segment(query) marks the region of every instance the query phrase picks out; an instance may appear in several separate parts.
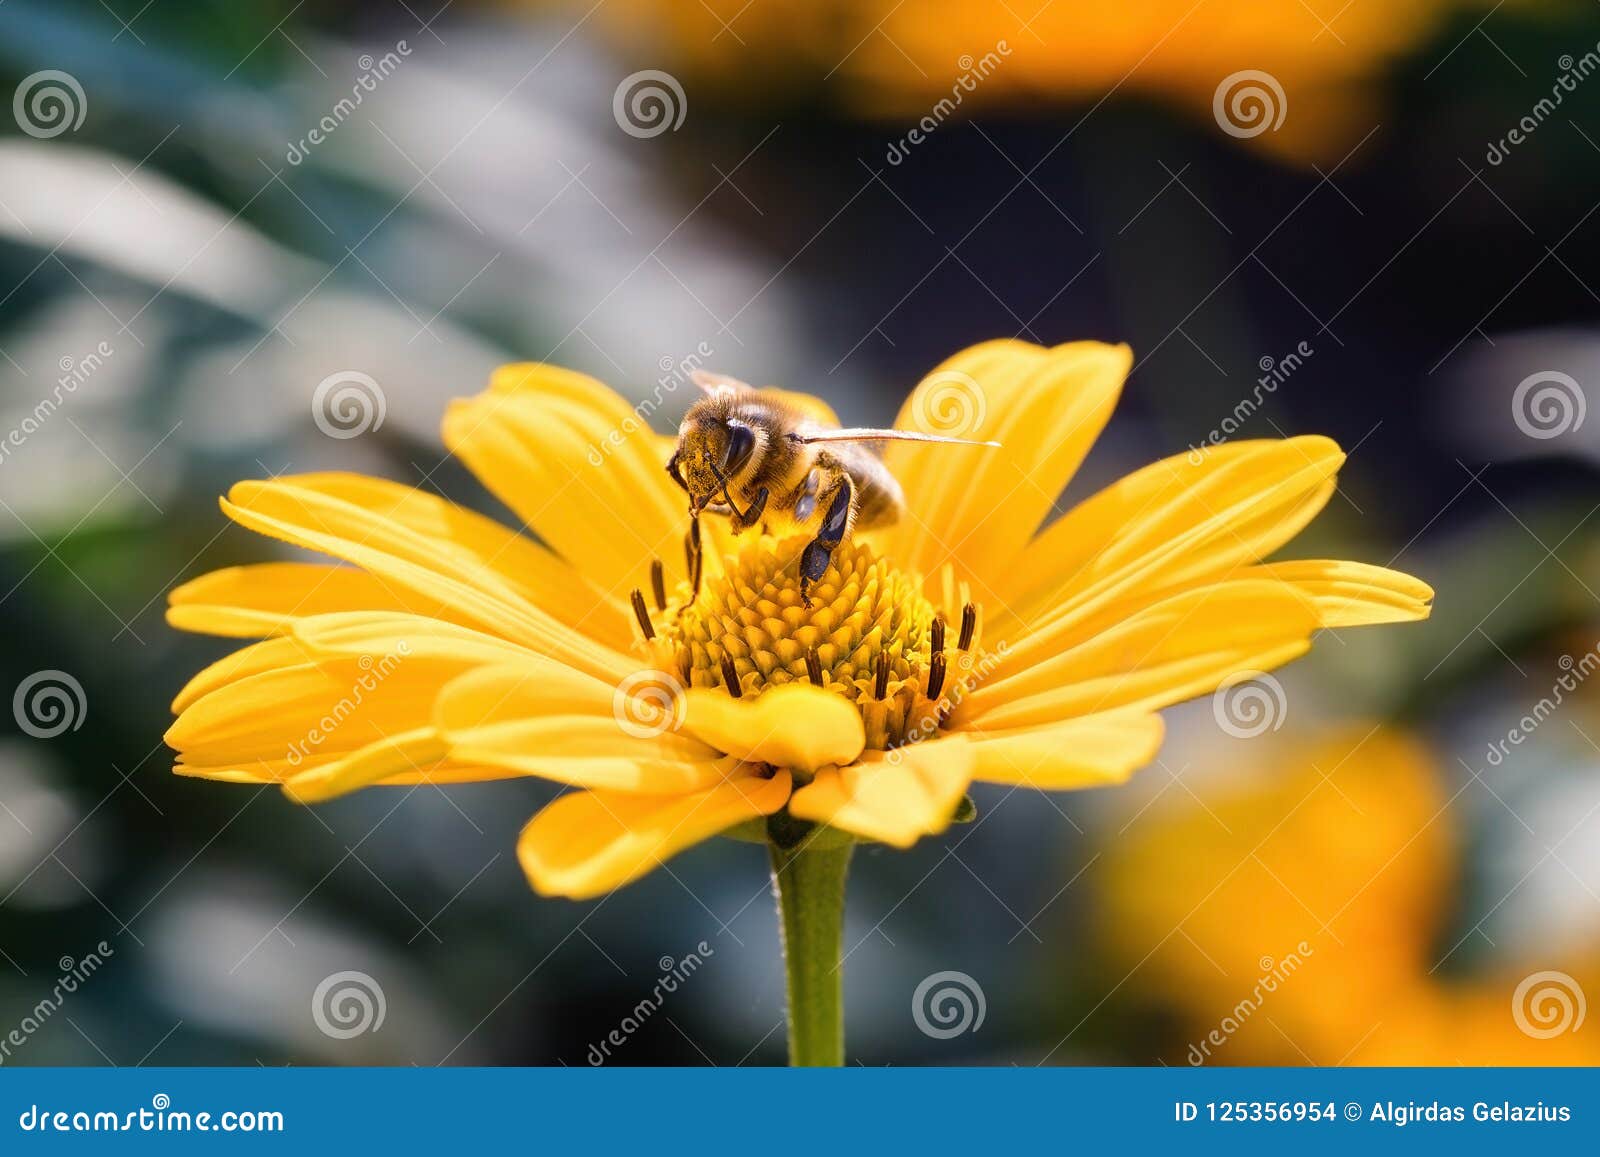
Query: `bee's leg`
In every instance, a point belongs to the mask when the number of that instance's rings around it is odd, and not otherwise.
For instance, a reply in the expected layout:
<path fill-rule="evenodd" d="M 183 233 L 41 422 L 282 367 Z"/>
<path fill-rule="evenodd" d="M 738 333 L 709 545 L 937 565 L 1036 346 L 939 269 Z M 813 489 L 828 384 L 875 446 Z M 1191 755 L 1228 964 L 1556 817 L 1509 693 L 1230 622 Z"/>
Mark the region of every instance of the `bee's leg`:
<path fill-rule="evenodd" d="M 743 512 L 736 512 L 732 520 L 732 528 L 735 533 L 740 533 L 756 524 L 760 521 L 769 497 L 769 491 L 767 487 L 761 487 L 758 491 L 756 496 Z"/>
<path fill-rule="evenodd" d="M 691 525 L 685 540 L 686 562 L 691 588 L 690 602 L 694 601 L 700 589 L 703 566 L 703 553 L 699 515 L 694 515 L 691 520 Z"/>
<path fill-rule="evenodd" d="M 826 573 L 834 550 L 841 544 L 849 527 L 851 510 L 855 499 L 854 487 L 848 475 L 841 475 L 816 536 L 804 549 L 800 560 L 801 592 L 802 600 L 809 606 L 809 587 Z"/>

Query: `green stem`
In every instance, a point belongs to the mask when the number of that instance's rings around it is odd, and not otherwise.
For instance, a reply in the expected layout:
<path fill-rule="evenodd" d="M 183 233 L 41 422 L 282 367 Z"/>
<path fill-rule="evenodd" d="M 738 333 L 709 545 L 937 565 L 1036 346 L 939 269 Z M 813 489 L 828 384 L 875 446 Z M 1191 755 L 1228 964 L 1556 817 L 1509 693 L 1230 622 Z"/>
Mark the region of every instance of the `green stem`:
<path fill-rule="evenodd" d="M 846 878 L 853 844 L 848 842 L 836 847 L 821 848 L 802 845 L 791 850 L 770 845 L 774 887 L 780 912 L 787 979 L 788 1057 L 792 1066 L 840 1066 L 844 1062 L 841 949 Z"/>

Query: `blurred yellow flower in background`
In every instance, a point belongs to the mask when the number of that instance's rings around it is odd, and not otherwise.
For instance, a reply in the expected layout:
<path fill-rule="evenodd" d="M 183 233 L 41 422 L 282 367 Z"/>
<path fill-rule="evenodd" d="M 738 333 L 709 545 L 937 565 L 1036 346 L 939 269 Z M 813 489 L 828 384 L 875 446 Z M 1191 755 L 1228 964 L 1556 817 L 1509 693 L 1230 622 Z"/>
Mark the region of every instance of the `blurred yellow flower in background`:
<path fill-rule="evenodd" d="M 1567 1021 L 1572 1030 L 1541 1034 L 1540 1000 L 1576 1000 L 1599 979 L 1600 953 L 1588 959 L 1524 960 L 1491 976 L 1451 977 L 1438 968 L 1446 930 L 1456 916 L 1451 904 L 1462 841 L 1451 819 L 1450 792 L 1426 743 L 1399 730 L 1368 723 L 1318 735 L 1282 732 L 1232 781 L 1212 780 L 1195 795 L 1174 791 L 1131 822 L 1107 851 L 1101 930 L 1113 971 L 1131 970 L 1132 997 L 1175 1011 L 1188 1038 L 1172 1062 L 1243 1064 L 1594 1064 L 1600 1061 L 1600 1031 Z M 1517 990 L 1523 980 L 1547 969 L 1563 977 Z"/>
<path fill-rule="evenodd" d="M 1201 118 L 1212 118 L 1220 84 L 1239 73 L 1265 73 L 1282 92 L 1262 87 L 1271 121 L 1286 100 L 1286 114 L 1275 127 L 1235 118 L 1233 135 L 1300 161 L 1337 155 L 1377 123 L 1370 83 L 1395 58 L 1413 48 L 1455 11 L 1489 6 L 1478 0 L 1394 0 L 1379 5 L 1338 0 L 1230 0 L 1226 3 L 1196 3 L 1192 0 L 1123 0 L 1110 4 L 1015 4 L 1005 0 L 933 0 L 907 4 L 884 0 L 721 0 L 622 0 L 607 5 L 595 17 L 633 56 L 658 62 L 663 53 L 687 74 L 756 100 L 822 84 L 835 90 L 846 107 L 875 116 L 918 119 L 944 98 L 990 106 L 1036 107 L 1041 98 L 1099 102 L 1112 92 L 1164 96 Z M 977 68 L 971 87 L 957 82 L 992 52 L 1002 58 L 997 68 Z"/>

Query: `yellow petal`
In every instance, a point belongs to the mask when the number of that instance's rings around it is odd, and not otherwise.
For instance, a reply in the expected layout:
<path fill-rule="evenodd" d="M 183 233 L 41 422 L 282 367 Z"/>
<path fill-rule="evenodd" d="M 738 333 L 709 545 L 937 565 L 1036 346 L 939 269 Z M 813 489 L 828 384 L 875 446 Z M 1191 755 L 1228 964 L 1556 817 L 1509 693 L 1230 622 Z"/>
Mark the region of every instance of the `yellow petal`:
<path fill-rule="evenodd" d="M 320 802 L 381 781 L 398 773 L 421 770 L 443 758 L 446 753 L 445 744 L 431 728 L 420 728 L 398 734 L 367 746 L 341 760 L 295 774 L 284 781 L 284 792 L 293 801 L 304 804 Z"/>
<path fill-rule="evenodd" d="M 746 773 L 695 793 L 675 795 L 627 795 L 610 792 L 576 792 L 563 796 L 542 810 L 524 829 L 518 844 L 518 857 L 534 888 L 542 894 L 584 899 L 595 897 L 634 880 L 685 848 L 747 820 L 774 813 L 782 807 L 790 792 L 790 774 L 780 770 L 769 779 Z"/>
<path fill-rule="evenodd" d="M 968 737 L 974 760 L 974 778 L 982 781 L 1035 787 L 1046 790 L 1068 790 L 1120 783 L 1153 759 L 1162 742 L 1163 724 L 1159 716 L 1150 713 L 1121 711 L 1093 715 L 1054 724 L 1011 731 L 974 733 Z"/>
<path fill-rule="evenodd" d="M 884 459 L 906 492 L 907 514 L 892 533 L 894 555 L 907 567 L 929 575 L 949 560 L 963 579 L 1004 575 L 1042 523 L 1110 416 L 1133 358 L 1128 348 L 1088 341 L 1047 348 L 1020 341 L 996 341 L 974 346 L 948 359 L 925 378 L 903 407 L 895 425 L 900 428 L 1001 443 L 1000 449 L 891 442 Z"/>
<path fill-rule="evenodd" d="M 330 491 L 325 479 L 314 475 L 306 484 L 294 479 L 238 483 L 221 506 L 229 517 L 255 531 L 354 563 L 385 582 L 447 611 L 453 621 L 467 622 L 483 631 L 498 634 L 597 673 L 621 675 L 634 665 L 620 652 L 559 621 L 529 601 L 512 582 L 497 574 L 470 545 L 424 534 L 378 510 L 357 505 Z"/>
<path fill-rule="evenodd" d="M 203 669 L 190 679 L 171 704 L 173 714 L 180 714 L 200 698 L 225 685 L 268 671 L 308 664 L 312 658 L 305 646 L 292 638 L 276 638 L 241 648 Z"/>
<path fill-rule="evenodd" d="M 434 700 L 445 683 L 463 670 L 462 664 L 432 659 L 384 655 L 275 667 L 218 684 L 189 702 L 167 733 L 166 740 L 186 761 L 204 765 L 230 763 L 252 766 L 259 761 L 313 764 L 408 731 L 431 717 Z M 257 645 L 264 650 L 283 640 Z"/>
<path fill-rule="evenodd" d="M 1069 511 L 1029 545 L 1000 590 L 1009 613 L 996 613 L 989 624 L 997 637 L 1014 637 L 1022 625 L 1100 606 L 1139 590 L 1149 591 L 1222 575 L 1241 565 L 1258 561 L 1296 535 L 1325 504 L 1344 455 L 1331 440 L 1315 436 L 1224 444 L 1204 452 L 1167 458 L 1126 477 Z"/>
<path fill-rule="evenodd" d="M 453 761 L 492 766 L 578 786 L 645 794 L 660 794 L 701 790 L 721 780 L 726 764 L 720 753 L 674 725 L 677 719 L 669 702 L 659 714 L 648 715 L 649 700 L 642 706 L 629 698 L 628 688 L 610 686 L 554 663 L 534 661 L 518 665 L 479 669 L 451 682 L 439 697 L 434 720 Z"/>
<path fill-rule="evenodd" d="M 180 759 L 172 768 L 177 775 L 226 782 L 250 784 L 282 783 L 313 768 L 336 774 L 337 767 L 346 761 L 363 761 L 369 758 L 368 748 L 361 748 L 354 752 L 329 756 L 315 756 L 292 763 L 286 760 L 225 761 L 214 763 L 200 762 L 190 759 Z M 446 758 L 417 765 L 407 762 L 380 780 L 373 781 L 375 786 L 441 785 L 490 781 L 520 777 L 522 773 L 506 769 L 456 763 Z M 377 746 L 387 746 L 390 741 L 382 740 Z"/>
<path fill-rule="evenodd" d="M 557 552 L 606 591 L 646 585 L 652 559 L 660 558 L 672 583 L 684 575 L 682 543 L 688 524 L 685 499 L 665 475 L 648 422 L 619 396 L 592 378 L 556 367 L 529 363 L 504 367 L 495 373 L 488 392 L 452 403 L 443 423 L 444 442 L 495 495 Z"/>
<path fill-rule="evenodd" d="M 355 610 L 428 611 L 425 601 L 407 597 L 366 572 L 350 566 L 283 562 L 230 567 L 207 574 L 175 588 L 169 595 L 168 623 L 177 629 L 238 638 L 261 638 L 284 633 L 298 616 Z M 448 615 L 448 608 L 435 607 L 441 615 Z"/>
<path fill-rule="evenodd" d="M 317 658 L 357 658 L 365 656 L 395 655 L 408 659 L 416 658 L 435 659 L 469 665 L 491 665 L 537 658 L 537 653 L 497 636 L 428 617 L 400 613 L 361 611 L 320 615 L 295 621 L 291 633 L 307 653 Z"/>
<path fill-rule="evenodd" d="M 1213 691 L 1226 678 L 1246 670 L 1269 670 L 1306 652 L 1321 620 L 1314 603 L 1287 584 L 1261 579 L 1236 579 L 1161 597 L 1143 609 L 1123 611 L 1113 606 L 1104 617 L 1079 624 L 1070 632 L 1043 631 L 1008 651 L 993 675 L 959 705 L 953 717 L 957 723 L 994 731 L 1093 714 L 1121 707 L 1158 708 Z"/>
<path fill-rule="evenodd" d="M 1329 560 L 1304 560 L 1269 564 L 1245 569 L 1241 574 L 1285 581 L 1312 599 L 1319 612 L 1321 625 L 1329 628 L 1420 620 L 1428 618 L 1434 593 L 1430 585 L 1402 572 L 1356 562 Z"/>
<path fill-rule="evenodd" d="M 849 763 L 860 754 L 865 744 L 865 734 L 859 711 L 840 695 L 807 684 L 791 683 L 769 689 L 759 696 L 734 699 L 721 688 L 690 688 L 686 693 L 685 729 L 718 750 L 741 759 L 810 772 L 827 765 Z"/>
<path fill-rule="evenodd" d="M 795 791 L 789 806 L 790 814 L 902 848 L 910 846 L 923 836 L 944 831 L 973 776 L 974 757 L 969 745 L 961 738 L 943 738 L 884 752 L 867 752 L 854 764 L 820 771 L 813 782 Z"/>
<path fill-rule="evenodd" d="M 569 626 L 581 626 L 584 632 L 613 646 L 626 647 L 631 639 L 631 619 L 624 601 L 592 583 L 590 579 L 534 540 L 425 490 L 359 474 L 334 472 L 303 475 L 280 479 L 379 515 L 452 552 L 461 551 L 484 575 L 491 575 L 517 595 Z M 407 609 L 429 614 L 430 608 L 413 606 Z"/>

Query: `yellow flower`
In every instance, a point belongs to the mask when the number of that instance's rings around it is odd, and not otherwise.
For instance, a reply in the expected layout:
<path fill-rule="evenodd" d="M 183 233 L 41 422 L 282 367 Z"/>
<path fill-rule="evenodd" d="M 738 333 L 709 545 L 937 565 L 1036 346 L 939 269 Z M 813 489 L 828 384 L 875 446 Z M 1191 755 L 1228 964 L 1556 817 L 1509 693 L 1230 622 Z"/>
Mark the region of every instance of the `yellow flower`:
<path fill-rule="evenodd" d="M 542 364 L 506 366 L 479 397 L 453 403 L 443 423 L 444 442 L 533 533 L 523 536 L 418 489 L 354 475 L 320 474 L 237 484 L 221 507 L 247 528 L 351 564 L 271 563 L 221 570 L 173 591 L 168 619 L 179 628 L 259 640 L 200 673 L 179 695 L 169 736 L 182 774 L 249 783 L 280 782 L 291 799 L 310 803 L 366 786 L 534 775 L 574 787 L 527 824 L 518 852 L 535 889 L 586 898 L 623 885 L 695 842 L 775 816 L 901 847 L 947 827 L 973 780 L 1064 790 L 1117 783 L 1153 757 L 1163 735 L 1157 709 L 1209 691 L 1241 671 L 1270 669 L 1304 653 L 1320 628 L 1426 618 L 1431 589 L 1399 572 L 1342 561 L 1259 562 L 1295 535 L 1329 499 L 1343 454 L 1325 437 L 1235 442 L 1161 461 L 1125 478 L 1051 522 L 1055 502 L 1110 416 L 1132 359 L 1127 347 L 994 341 L 960 352 L 933 372 L 905 404 L 899 427 L 1001 441 L 1002 450 L 894 443 L 885 460 L 906 493 L 898 523 L 848 540 L 804 606 L 793 561 L 805 541 L 708 529 L 703 587 L 687 606 L 686 503 L 663 469 L 674 442 L 651 432 L 624 400 L 587 376 Z"/>
<path fill-rule="evenodd" d="M 1317 4 L 1264 0 L 1203 4 L 1188 0 L 1122 0 L 1109 4 L 1043 4 L 1020 7 L 1011 0 L 773 0 L 757 5 L 745 0 L 622 0 L 605 5 L 595 23 L 637 57 L 658 64 L 665 58 L 680 77 L 734 91 L 741 103 L 820 88 L 852 110 L 899 118 L 933 129 L 971 108 L 1020 107 L 1036 113 L 1043 99 L 1057 97 L 1098 103 L 1112 93 L 1155 96 L 1182 107 L 1203 123 L 1213 122 L 1221 84 L 1225 102 L 1242 90 L 1253 95 L 1226 115 L 1234 136 L 1301 162 L 1340 156 L 1378 121 L 1375 79 L 1454 18 L 1473 20 L 1491 6 L 1479 0 L 1392 0 L 1384 4 Z"/>
<path fill-rule="evenodd" d="M 1199 797 L 1175 792 L 1132 822 L 1104 857 L 1104 920 L 1097 939 L 1107 949 L 1111 976 L 1125 978 L 1124 997 L 1176 1013 L 1172 1063 L 1283 1065 L 1568 1065 L 1600 1062 L 1600 1040 L 1570 1007 L 1600 983 L 1600 948 L 1555 951 L 1534 941 L 1504 945 L 1496 970 L 1452 976 L 1462 936 L 1450 930 L 1463 836 L 1455 827 L 1451 793 L 1433 752 L 1416 736 L 1385 726 L 1360 722 L 1321 733 L 1281 734 L 1252 756 L 1241 780 Z"/>

